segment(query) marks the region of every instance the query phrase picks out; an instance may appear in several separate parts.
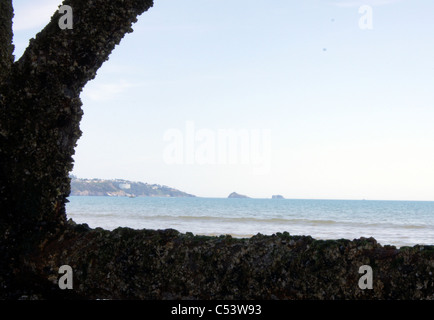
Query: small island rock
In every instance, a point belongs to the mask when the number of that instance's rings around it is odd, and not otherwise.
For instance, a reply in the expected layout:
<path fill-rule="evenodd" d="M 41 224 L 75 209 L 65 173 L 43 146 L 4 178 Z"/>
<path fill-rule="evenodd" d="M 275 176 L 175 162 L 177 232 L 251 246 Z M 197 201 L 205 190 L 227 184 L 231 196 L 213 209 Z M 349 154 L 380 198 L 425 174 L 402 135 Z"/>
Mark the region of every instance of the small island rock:
<path fill-rule="evenodd" d="M 249 198 L 248 196 L 242 195 L 235 192 L 233 192 L 227 197 L 230 198 Z"/>

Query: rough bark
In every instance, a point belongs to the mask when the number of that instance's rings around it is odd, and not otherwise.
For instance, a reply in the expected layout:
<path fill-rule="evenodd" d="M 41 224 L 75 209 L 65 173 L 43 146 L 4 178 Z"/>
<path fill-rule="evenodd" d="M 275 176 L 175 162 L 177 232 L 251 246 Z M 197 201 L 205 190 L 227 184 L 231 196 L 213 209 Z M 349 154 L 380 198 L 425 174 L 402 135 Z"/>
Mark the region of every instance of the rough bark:
<path fill-rule="evenodd" d="M 13 54 L 14 47 L 12 43 L 13 34 L 12 29 L 12 23 L 13 13 L 12 0 L 2 0 L 0 3 L 0 61 L 0 83 L 7 76 L 9 72 L 14 59 Z"/>
<path fill-rule="evenodd" d="M 86 82 L 95 77 L 96 72 L 140 14 L 153 5 L 151 0 L 72 0 L 63 2 L 74 9 L 73 30 L 60 30 L 58 26 L 59 13 L 55 13 L 50 22 L 32 41 L 20 60 L 13 63 L 11 20 L 13 12 L 10 1 L 1 1 L 0 38 L 0 298 L 42 299 L 46 298 L 169 299 L 181 298 L 200 299 L 275 299 L 433 299 L 434 247 L 418 246 L 407 248 L 381 247 L 373 239 L 317 241 L 309 237 L 292 237 L 287 234 L 247 239 L 233 239 L 229 237 L 200 237 L 169 230 L 163 231 L 120 229 L 111 232 L 100 229 L 93 229 L 66 221 L 65 204 L 70 188 L 69 173 L 72 169 L 74 148 L 80 135 L 79 123 L 82 115 L 80 93 Z M 371 265 L 374 272 L 374 290 L 361 290 L 358 286 L 358 268 L 365 264 Z M 58 268 L 64 264 L 71 265 L 74 275 L 73 290 L 60 290 Z"/>
<path fill-rule="evenodd" d="M 73 8 L 73 29 L 62 30 L 58 24 L 59 18 L 63 15 L 56 11 L 47 26 L 30 43 L 22 57 L 12 65 L 10 40 L 12 36 L 11 26 L 12 10 L 10 2 L 2 1 L 1 38 L 8 41 L 0 44 L 2 71 L 3 80 L 0 84 L 0 192 L 0 228 L 1 233 L 0 252 L 4 258 L 1 262 L 4 276 L 21 265 L 18 257 L 28 254 L 40 243 L 58 235 L 65 229 L 66 218 L 65 211 L 65 203 L 70 190 L 69 172 L 72 170 L 74 149 L 77 140 L 81 134 L 79 123 L 82 115 L 80 93 L 86 83 L 95 77 L 96 72 L 125 34 L 132 31 L 131 26 L 136 21 L 136 17 L 153 5 L 152 0 L 115 0 L 111 1 L 99 0 L 70 0 L 63 3 Z M 14 277 L 6 276 L 6 281 Z"/>

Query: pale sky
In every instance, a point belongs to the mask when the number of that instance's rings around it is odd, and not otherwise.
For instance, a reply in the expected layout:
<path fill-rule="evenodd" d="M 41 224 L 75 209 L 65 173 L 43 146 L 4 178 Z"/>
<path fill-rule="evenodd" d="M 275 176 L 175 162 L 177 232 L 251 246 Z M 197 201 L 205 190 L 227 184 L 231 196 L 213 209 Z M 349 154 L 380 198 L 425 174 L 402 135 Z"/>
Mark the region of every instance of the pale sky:
<path fill-rule="evenodd" d="M 434 19 L 434 2 L 430 0 L 333 0 L 273 1 L 239 0 L 154 0 L 154 7 L 140 16 L 133 33 L 126 36 L 82 93 L 84 116 L 81 123 L 83 134 L 78 142 L 73 173 L 81 178 L 117 178 L 167 185 L 202 197 L 226 197 L 233 191 L 253 197 L 266 198 L 278 193 L 287 198 L 326 199 L 434 200 Z M 53 0 L 15 1 L 14 38 L 17 59 L 29 41 L 48 21 L 61 2 Z M 224 147 L 234 141 L 236 148 Z M 232 140 L 224 138 L 232 133 Z"/>

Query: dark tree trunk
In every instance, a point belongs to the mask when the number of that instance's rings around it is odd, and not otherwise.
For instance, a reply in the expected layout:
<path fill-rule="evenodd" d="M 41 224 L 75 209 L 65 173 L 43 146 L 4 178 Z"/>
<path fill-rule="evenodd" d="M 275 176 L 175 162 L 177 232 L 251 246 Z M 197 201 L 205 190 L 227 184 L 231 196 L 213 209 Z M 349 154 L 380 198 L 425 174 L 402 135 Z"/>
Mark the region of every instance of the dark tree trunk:
<path fill-rule="evenodd" d="M 12 28 L 12 19 L 13 13 L 11 1 L 1 0 L 0 5 L 0 67 L 0 207 L 1 243 L 0 252 L 2 256 L 2 269 L 12 270 L 20 263 L 18 257 L 28 254 L 40 243 L 49 240 L 64 231 L 66 222 L 65 203 L 70 191 L 69 173 L 72 169 L 74 149 L 81 134 L 79 125 L 82 115 L 80 93 L 87 82 L 95 77 L 96 72 L 125 34 L 132 31 L 131 26 L 136 21 L 136 17 L 153 5 L 152 0 L 96 0 L 91 2 L 82 0 L 63 1 L 73 9 L 73 29 L 61 29 L 57 23 L 62 14 L 55 12 L 50 22 L 30 43 L 22 57 L 13 63 Z"/>
<path fill-rule="evenodd" d="M 13 15 L 12 0 L 2 0 L 0 3 L 0 61 L 0 84 L 9 73 L 12 64 L 14 59 L 13 54 L 14 47 L 12 43 L 13 34 L 12 29 L 12 21 Z"/>

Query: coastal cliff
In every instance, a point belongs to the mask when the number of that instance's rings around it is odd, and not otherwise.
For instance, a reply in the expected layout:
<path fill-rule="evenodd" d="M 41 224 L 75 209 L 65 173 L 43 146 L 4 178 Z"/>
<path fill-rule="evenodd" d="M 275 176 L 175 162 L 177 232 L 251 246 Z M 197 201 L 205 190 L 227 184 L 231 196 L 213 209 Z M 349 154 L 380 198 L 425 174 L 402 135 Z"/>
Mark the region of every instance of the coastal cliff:
<path fill-rule="evenodd" d="M 106 179 L 79 179 L 75 177 L 71 177 L 71 196 L 118 196 L 141 197 L 195 197 L 194 195 L 163 185 L 143 183 L 144 182 L 135 182 L 127 180 L 119 179 L 110 180 Z"/>

